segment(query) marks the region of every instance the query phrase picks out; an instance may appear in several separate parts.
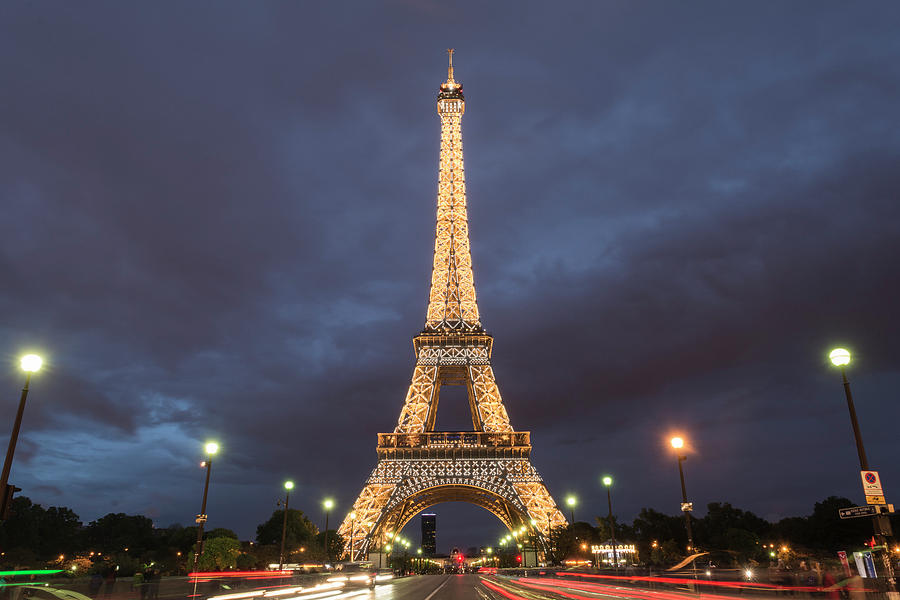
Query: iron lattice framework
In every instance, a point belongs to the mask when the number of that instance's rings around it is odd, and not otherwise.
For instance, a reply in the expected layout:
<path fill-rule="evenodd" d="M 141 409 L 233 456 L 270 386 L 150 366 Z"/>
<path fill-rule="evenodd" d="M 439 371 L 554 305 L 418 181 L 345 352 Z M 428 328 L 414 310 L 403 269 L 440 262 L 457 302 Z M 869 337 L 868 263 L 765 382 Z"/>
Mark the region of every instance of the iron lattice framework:
<path fill-rule="evenodd" d="M 530 433 L 512 429 L 491 367 L 492 337 L 483 330 L 477 306 L 469 242 L 461 128 L 465 106 L 462 85 L 454 80 L 451 49 L 447 81 L 441 85 L 436 105 L 441 122 L 441 137 L 436 232 L 431 288 L 424 330 L 413 339 L 416 363 L 406 400 L 394 432 L 378 434 L 378 462 L 338 532 L 346 540 L 345 553 L 355 560 L 383 543 L 420 511 L 440 502 L 465 501 L 489 510 L 511 529 L 528 528 L 545 547 L 551 529 L 567 525 L 565 519 L 530 460 Z M 467 432 L 435 432 L 435 422 L 441 385 L 466 385 L 474 430 Z"/>

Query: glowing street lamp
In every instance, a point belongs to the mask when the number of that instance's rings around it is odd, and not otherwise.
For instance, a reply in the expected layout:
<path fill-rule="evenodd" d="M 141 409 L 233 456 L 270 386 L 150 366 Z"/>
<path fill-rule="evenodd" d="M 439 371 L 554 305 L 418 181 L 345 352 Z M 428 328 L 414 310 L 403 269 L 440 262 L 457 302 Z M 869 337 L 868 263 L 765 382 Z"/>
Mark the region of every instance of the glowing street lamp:
<path fill-rule="evenodd" d="M 835 348 L 829 353 L 829 357 L 834 366 L 840 367 L 845 394 L 855 440 L 861 471 L 868 471 L 869 467 L 853 401 L 849 381 L 846 375 L 845 366 L 851 362 L 851 353 L 845 348 Z M 891 562 L 888 552 L 883 552 L 882 558 L 887 576 L 889 590 L 896 596 L 896 586 Z M 888 548 L 882 527 L 882 515 L 875 515 L 873 519 L 875 533 L 881 546 Z"/>
<path fill-rule="evenodd" d="M 334 507 L 334 500 L 328 498 L 323 501 L 323 506 L 325 510 L 325 529 L 324 540 L 326 555 L 327 560 L 331 560 L 330 550 L 328 544 L 328 526 L 329 514 L 330 510 Z"/>
<path fill-rule="evenodd" d="M 290 492 L 294 487 L 293 481 L 289 480 L 284 482 L 284 488 L 286 492 L 286 496 L 284 502 L 284 507 L 283 524 L 281 544 L 279 564 L 279 572 L 283 569 L 285 549 L 286 529 L 287 518 L 288 514 L 289 498 Z"/>
<path fill-rule="evenodd" d="M 201 463 L 206 469 L 205 481 L 200 514 L 198 514 L 195 520 L 198 525 L 198 530 L 197 547 L 194 554 L 194 561 L 193 571 L 197 571 L 199 560 L 203 552 L 203 532 L 205 523 L 207 519 L 206 509 L 210 479 L 212 458 L 219 450 L 219 444 L 213 441 L 209 441 L 203 446 L 207 456 L 205 461 Z M 194 581 L 194 596 L 196 596 L 196 591 L 198 580 L 195 576 Z"/>
<path fill-rule="evenodd" d="M 860 431 L 856 413 L 851 393 L 850 384 L 845 371 L 845 366 L 849 364 L 851 360 L 851 355 L 849 351 L 843 348 L 836 348 L 830 352 L 829 357 L 832 363 L 836 366 L 840 368 L 847 403 L 856 444 L 860 466 L 860 470 L 869 470 L 868 463 Z"/>
<path fill-rule="evenodd" d="M 611 476 L 605 476 L 601 479 L 603 484 L 607 489 L 609 513 L 608 518 L 611 535 L 613 554 L 613 560 L 616 572 L 618 571 L 617 548 L 615 536 L 615 530 L 611 505 L 611 487 L 613 480 Z"/>
<path fill-rule="evenodd" d="M 31 375 L 41 369 L 43 360 L 39 356 L 32 354 L 21 357 L 20 364 L 22 370 L 26 372 L 26 377 L 20 400 L 3 467 L 0 483 L 0 520 L 5 520 L 8 516 L 15 487 L 8 484 L 9 475 L 20 429 L 27 397 Z"/>
<path fill-rule="evenodd" d="M 690 518 L 689 514 L 692 510 L 692 503 L 688 502 L 687 497 L 682 463 L 688 457 L 680 452 L 676 452 L 682 493 L 682 503 L 681 507 L 684 514 L 686 528 L 688 539 L 688 551 L 693 554 L 694 548 Z M 670 439 L 671 446 L 677 451 L 683 448 L 685 443 L 683 438 L 677 436 Z"/>
<path fill-rule="evenodd" d="M 577 498 L 573 495 L 569 495 L 566 499 L 566 504 L 570 507 L 572 524 L 574 525 L 575 521 L 574 508 L 577 504 Z"/>

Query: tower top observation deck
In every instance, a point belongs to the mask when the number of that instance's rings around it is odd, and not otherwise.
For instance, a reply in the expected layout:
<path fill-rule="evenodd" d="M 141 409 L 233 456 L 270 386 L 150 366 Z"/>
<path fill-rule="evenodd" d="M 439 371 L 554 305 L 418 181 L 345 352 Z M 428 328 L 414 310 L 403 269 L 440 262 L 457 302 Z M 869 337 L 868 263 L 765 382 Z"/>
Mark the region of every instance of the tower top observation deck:
<path fill-rule="evenodd" d="M 438 100 L 445 100 L 449 99 L 464 100 L 463 87 L 461 83 L 455 81 L 454 76 L 453 64 L 452 59 L 454 51 L 452 48 L 447 50 L 449 62 L 448 69 L 448 77 L 447 81 L 441 84 L 439 89 Z"/>

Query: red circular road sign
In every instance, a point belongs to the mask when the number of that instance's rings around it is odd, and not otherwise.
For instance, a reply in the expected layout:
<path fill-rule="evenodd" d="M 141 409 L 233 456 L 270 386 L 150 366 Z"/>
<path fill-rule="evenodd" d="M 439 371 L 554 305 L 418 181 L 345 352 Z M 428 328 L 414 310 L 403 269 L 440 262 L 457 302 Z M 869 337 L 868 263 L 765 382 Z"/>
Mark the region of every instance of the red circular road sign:
<path fill-rule="evenodd" d="M 872 484 L 876 483 L 877 479 L 877 478 L 874 473 L 869 472 L 865 474 L 865 478 L 866 482 Z"/>

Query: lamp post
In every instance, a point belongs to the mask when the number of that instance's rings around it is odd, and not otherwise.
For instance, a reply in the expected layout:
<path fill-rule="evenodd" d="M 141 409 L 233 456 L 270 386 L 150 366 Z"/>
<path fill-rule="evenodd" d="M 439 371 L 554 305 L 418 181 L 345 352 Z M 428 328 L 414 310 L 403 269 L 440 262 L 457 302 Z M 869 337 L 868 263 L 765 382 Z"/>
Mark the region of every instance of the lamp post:
<path fill-rule="evenodd" d="M 203 552 L 203 532 L 205 523 L 207 520 L 206 509 L 211 469 L 212 457 L 219 451 L 219 445 L 215 442 L 207 442 L 204 447 L 207 458 L 201 465 L 206 467 L 206 474 L 200 514 L 197 515 L 196 520 L 198 524 L 198 528 L 197 547 L 194 554 L 193 569 L 196 573 L 198 566 L 200 557 Z M 194 582 L 194 590 L 193 595 L 196 596 L 198 579 L 195 575 Z"/>
<path fill-rule="evenodd" d="M 569 495 L 566 499 L 566 504 L 570 507 L 572 523 L 574 527 L 575 520 L 574 509 L 577 504 L 577 498 L 573 495 Z"/>
<path fill-rule="evenodd" d="M 846 375 L 845 366 L 851 362 L 851 353 L 843 348 L 836 348 L 830 352 L 829 357 L 832 363 L 840 369 L 848 408 L 855 440 L 861 472 L 870 470 L 861 435 L 854 405 L 849 381 Z M 873 518 L 874 532 L 878 539 L 878 545 L 883 546 L 886 550 L 881 554 L 888 582 L 890 593 L 896 594 L 896 582 L 887 544 L 883 531 L 883 522 L 888 519 L 880 514 L 875 514 Z"/>
<path fill-rule="evenodd" d="M 354 533 L 356 514 L 354 510 L 349 515 L 351 523 L 350 540 L 350 545 L 349 560 L 352 562 L 354 559 Z"/>
<path fill-rule="evenodd" d="M 280 554 L 279 565 L 279 571 L 283 570 L 285 550 L 286 530 L 289 502 L 290 491 L 295 487 L 293 481 L 289 480 L 284 482 L 284 487 L 286 494 L 284 504 L 283 526 L 282 530 Z"/>
<path fill-rule="evenodd" d="M 604 476 L 601 481 L 607 489 L 609 513 L 608 518 L 611 534 L 613 553 L 613 560 L 616 572 L 618 571 L 617 549 L 615 536 L 615 532 L 611 504 L 611 486 L 613 482 L 612 478 L 609 476 Z"/>
<path fill-rule="evenodd" d="M 859 461 L 861 470 L 869 470 L 868 463 L 860 431 L 851 391 L 850 384 L 846 375 L 845 366 L 850 363 L 851 355 L 848 350 L 841 348 L 835 348 L 829 355 L 831 362 L 840 369 L 848 408 L 856 444 Z"/>
<path fill-rule="evenodd" d="M 324 500 L 323 505 L 325 512 L 325 525 L 324 542 L 326 553 L 326 560 L 329 561 L 331 560 L 330 551 L 328 543 L 328 528 L 329 514 L 330 510 L 334 507 L 334 501 L 329 498 Z"/>
<path fill-rule="evenodd" d="M 684 514 L 688 541 L 688 550 L 692 555 L 694 548 L 690 518 L 690 513 L 692 510 L 692 503 L 688 502 L 687 497 L 682 463 L 687 459 L 686 455 L 681 454 L 681 452 L 676 452 L 682 493 L 682 503 L 681 507 Z M 683 448 L 684 444 L 683 438 L 679 437 L 673 437 L 670 441 L 672 447 L 677 451 Z M 692 560 L 692 568 L 694 568 Z"/>
<path fill-rule="evenodd" d="M 548 511 L 547 516 L 548 531 L 547 540 L 547 555 L 548 563 L 552 565 L 554 563 L 553 558 L 553 552 L 552 541 L 553 543 L 552 530 L 551 513 L 552 512 Z"/>
<path fill-rule="evenodd" d="M 25 407 L 31 375 L 40 369 L 43 361 L 38 355 L 30 354 L 21 358 L 20 366 L 26 373 L 25 383 L 21 393 L 20 400 L 3 467 L 0 477 L 0 494 L 4 494 L 0 500 L 0 520 L 5 520 L 9 512 L 13 494 L 8 483 L 9 476 Z"/>

